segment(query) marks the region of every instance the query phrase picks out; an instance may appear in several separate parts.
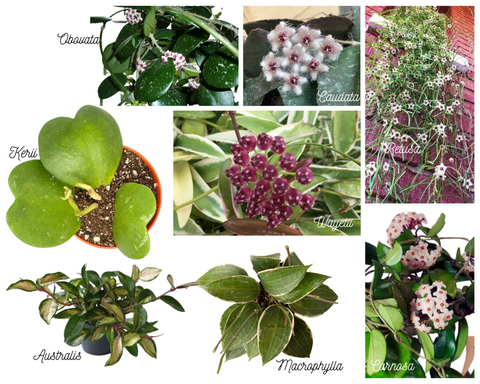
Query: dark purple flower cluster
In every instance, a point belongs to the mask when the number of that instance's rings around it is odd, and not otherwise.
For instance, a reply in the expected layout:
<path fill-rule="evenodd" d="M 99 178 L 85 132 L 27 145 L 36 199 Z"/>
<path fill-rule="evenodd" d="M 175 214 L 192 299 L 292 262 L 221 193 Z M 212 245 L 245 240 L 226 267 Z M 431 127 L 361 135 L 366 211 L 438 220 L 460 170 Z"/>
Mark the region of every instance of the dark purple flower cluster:
<path fill-rule="evenodd" d="M 287 152 L 284 138 L 280 136 L 272 137 L 262 132 L 257 138 L 250 135 L 242 137 L 239 143 L 235 143 L 231 147 L 234 165 L 227 169 L 225 173 L 233 185 L 239 188 L 234 198 L 237 204 L 247 204 L 246 214 L 249 219 L 261 215 L 266 218 L 268 227 L 273 228 L 290 218 L 293 214 L 293 207 L 298 206 L 304 211 L 308 211 L 313 207 L 315 200 L 310 194 L 304 194 L 299 190 L 290 186 L 290 177 L 279 176 L 279 169 L 288 172 L 295 172 L 295 180 L 302 185 L 308 185 L 313 181 L 314 175 L 309 167 L 311 163 L 310 159 L 297 163 L 295 156 Z M 266 154 L 269 150 L 279 155 L 278 166 L 269 163 Z M 250 157 L 249 152 L 255 151 L 255 148 L 266 152 L 256 154 Z"/>

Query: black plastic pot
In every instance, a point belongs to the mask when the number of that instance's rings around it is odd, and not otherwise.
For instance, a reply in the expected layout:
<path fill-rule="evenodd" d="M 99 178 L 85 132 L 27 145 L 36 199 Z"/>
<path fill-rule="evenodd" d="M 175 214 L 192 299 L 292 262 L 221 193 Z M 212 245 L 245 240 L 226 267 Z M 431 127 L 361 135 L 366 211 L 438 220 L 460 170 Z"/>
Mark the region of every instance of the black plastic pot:
<path fill-rule="evenodd" d="M 97 356 L 103 355 L 110 354 L 110 344 L 108 341 L 106 336 L 104 336 L 97 341 L 91 343 L 91 335 L 82 343 L 82 347 L 85 352 L 92 355 L 99 355 Z M 92 329 L 95 327 L 93 327 L 85 323 L 85 327 Z"/>

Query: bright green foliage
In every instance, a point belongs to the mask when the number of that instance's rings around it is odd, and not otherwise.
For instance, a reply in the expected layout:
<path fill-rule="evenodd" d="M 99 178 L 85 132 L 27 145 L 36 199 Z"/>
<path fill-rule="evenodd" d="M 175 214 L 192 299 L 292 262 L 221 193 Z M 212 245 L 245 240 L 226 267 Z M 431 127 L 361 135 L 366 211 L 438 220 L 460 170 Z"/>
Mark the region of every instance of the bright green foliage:
<path fill-rule="evenodd" d="M 329 277 L 307 271 L 310 266 L 304 266 L 296 254 L 290 253 L 287 246 L 288 256 L 282 263 L 279 254 L 260 256 L 251 256 L 252 265 L 261 283 L 248 276 L 244 269 L 230 264 L 221 265 L 211 269 L 198 279 L 199 286 L 214 296 L 224 300 L 237 302 L 224 311 L 220 323 L 222 354 L 219 371 L 225 356 L 226 361 L 240 356 L 246 353 L 250 359 L 260 355 L 264 365 L 282 352 L 295 357 L 309 357 L 313 344 L 312 333 L 306 322 L 295 315 L 317 316 L 323 313 L 336 303 L 337 295 L 323 282 Z M 252 295 L 255 285 L 256 293 Z"/>
<path fill-rule="evenodd" d="M 139 344 L 149 356 L 156 357 L 156 346 L 153 338 L 149 334 L 158 330 L 155 326 L 156 321 L 149 321 L 147 312 L 144 306 L 147 302 L 162 301 L 178 311 L 183 312 L 183 308 L 177 300 L 168 294 L 178 289 L 187 288 L 198 284 L 191 283 L 175 286 L 170 274 L 167 278 L 172 289 L 161 295 L 157 296 L 149 289 L 144 288 L 142 283 L 154 280 L 160 273 L 160 269 L 149 267 L 140 270 L 137 266 L 133 266 L 131 275 L 126 275 L 119 271 L 104 272 L 101 276 L 95 271 L 87 270 L 85 264 L 80 273 L 81 277 L 72 279 L 60 272 L 46 275 L 34 282 L 29 280 L 21 280 L 10 285 L 7 290 L 20 289 L 28 292 L 39 291 L 49 296 L 40 303 L 39 310 L 40 316 L 48 325 L 53 318 L 68 320 L 64 332 L 64 342 L 71 346 L 77 346 L 85 342 L 94 342 L 106 336 L 110 344 L 111 355 L 105 365 L 107 366 L 115 364 L 119 361 L 125 349 L 137 357 Z"/>

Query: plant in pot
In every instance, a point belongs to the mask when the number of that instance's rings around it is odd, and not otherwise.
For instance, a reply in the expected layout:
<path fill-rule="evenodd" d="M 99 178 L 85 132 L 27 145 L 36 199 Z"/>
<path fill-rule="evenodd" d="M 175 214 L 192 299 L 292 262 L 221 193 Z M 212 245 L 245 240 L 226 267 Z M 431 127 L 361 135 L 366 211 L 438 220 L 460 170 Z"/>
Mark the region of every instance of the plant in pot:
<path fill-rule="evenodd" d="M 360 106 L 360 7 L 355 7 L 340 7 L 341 16 L 329 16 L 307 20 L 290 20 L 294 7 L 289 12 L 287 18 L 279 19 L 258 20 L 244 24 L 244 30 L 247 37 L 244 43 L 244 105 L 257 105 L 314 106 L 318 105 L 337 106 Z M 322 13 L 322 8 L 318 6 L 318 13 Z"/>
<path fill-rule="evenodd" d="M 148 267 L 141 270 L 134 265 L 130 276 L 118 271 L 105 272 L 101 275 L 92 270 L 87 270 L 84 264 L 79 277 L 72 279 L 60 272 L 47 274 L 35 281 L 22 279 L 10 285 L 7 290 L 17 289 L 29 292 L 39 291 L 46 294 L 47 298 L 40 303 L 39 309 L 40 317 L 49 325 L 52 319 L 68 319 L 64 333 L 64 343 L 74 347 L 81 344 L 87 353 L 98 355 L 111 354 L 105 365 L 109 366 L 119 362 L 125 348 L 133 356 L 138 356 L 138 345 L 149 355 L 156 358 L 156 344 L 151 333 L 157 331 L 156 321 L 149 321 L 147 312 L 144 305 L 160 300 L 178 311 L 184 312 L 182 305 L 173 297 L 168 294 L 174 291 L 196 285 L 198 283 L 189 283 L 175 286 L 171 275 L 166 276 L 171 287 L 164 294 L 156 295 L 149 289 L 138 284 L 142 282 L 150 282 L 157 278 L 162 270 L 156 268 Z"/>
<path fill-rule="evenodd" d="M 174 235 L 201 235 L 207 233 L 214 235 L 336 235 L 360 235 L 360 172 L 359 115 L 358 111 L 274 111 L 239 111 L 226 113 L 209 111 L 174 111 Z"/>
<path fill-rule="evenodd" d="M 128 8 L 124 7 L 109 17 L 91 17 L 91 23 L 103 23 L 100 34 L 100 49 L 103 66 L 109 74 L 98 87 L 98 95 L 101 101 L 121 92 L 122 100 L 120 104 L 135 105 L 175 106 L 186 105 L 234 105 L 234 92 L 238 84 L 238 28 L 221 19 L 221 13 L 214 14 L 211 7 L 194 6 L 190 7 L 156 6 L 133 6 Z M 106 26 L 116 14 L 123 14 L 126 20 L 116 21 L 126 23 L 117 36 L 116 41 L 103 48 L 103 33 Z"/>
<path fill-rule="evenodd" d="M 468 317 L 474 313 L 474 239 L 439 235 L 445 224 L 445 216 L 443 212 L 431 228 L 425 226 L 427 220 L 424 214 L 413 212 L 396 214 L 387 229 L 387 245 L 379 241 L 376 246 L 366 242 L 366 268 L 365 277 L 369 277 L 365 284 L 365 376 L 375 378 L 425 378 L 428 373 L 433 378 L 474 377 L 469 369 L 473 356 L 473 339 Z M 456 253 L 449 253 L 445 248 L 445 243 L 454 239 L 465 241 L 465 247 L 457 248 Z M 466 355 L 462 373 L 456 368 L 454 362 L 461 357 L 465 350 Z"/>
<path fill-rule="evenodd" d="M 158 211 L 161 198 L 158 184 L 154 186 L 157 197 L 148 186 L 134 182 L 118 181 L 117 171 L 125 152 L 122 143 L 122 138 L 118 125 L 111 115 L 97 107 L 85 106 L 79 109 L 74 119 L 62 117 L 51 120 L 44 125 L 39 134 L 38 144 L 40 159 L 27 161 L 14 168 L 10 174 L 8 182 L 15 199 L 7 214 L 7 223 L 14 234 L 25 243 L 38 247 L 52 247 L 64 243 L 82 229 L 82 220 L 96 210 L 101 208 L 105 191 L 109 191 L 115 179 L 114 203 L 110 210 L 111 233 L 118 248 L 128 257 L 138 259 L 147 255 L 150 247 L 147 226 Z M 79 198 L 82 194 L 87 197 L 82 201 L 88 202 L 86 206 L 79 208 Z"/>
<path fill-rule="evenodd" d="M 224 312 L 220 321 L 221 338 L 214 351 L 221 345 L 221 357 L 218 369 L 219 373 L 224 357 L 227 361 L 246 354 L 250 360 L 257 356 L 261 356 L 263 366 L 282 352 L 291 356 L 304 358 L 309 357 L 313 344 L 312 332 L 305 321 L 297 316 L 315 317 L 324 314 L 336 301 L 338 297 L 333 290 L 323 283 L 330 277 L 308 271 L 310 265 L 305 266 L 294 252 L 290 252 L 287 245 L 288 256 L 282 261 L 279 253 L 265 256 L 251 256 L 251 262 L 260 282 L 249 276 L 243 268 L 230 264 L 226 264 L 214 267 L 197 280 L 199 286 L 212 295 L 220 299 L 235 303 Z"/>

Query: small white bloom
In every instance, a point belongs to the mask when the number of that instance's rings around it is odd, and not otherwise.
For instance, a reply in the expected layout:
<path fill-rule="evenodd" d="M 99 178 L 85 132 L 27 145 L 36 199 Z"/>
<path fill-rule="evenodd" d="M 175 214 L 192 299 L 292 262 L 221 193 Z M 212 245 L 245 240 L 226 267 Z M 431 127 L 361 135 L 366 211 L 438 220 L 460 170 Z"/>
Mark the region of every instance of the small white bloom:
<path fill-rule="evenodd" d="M 293 45 L 290 41 L 290 37 L 295 33 L 295 29 L 290 27 L 283 21 L 276 26 L 276 28 L 268 33 L 267 38 L 271 44 L 272 50 L 275 51 L 281 47 L 285 47 L 289 48 Z"/>

